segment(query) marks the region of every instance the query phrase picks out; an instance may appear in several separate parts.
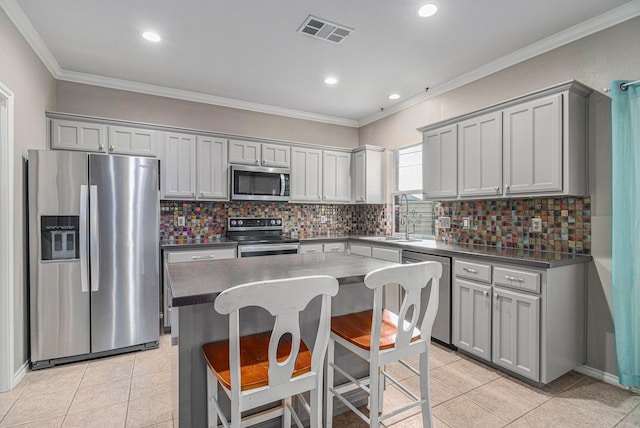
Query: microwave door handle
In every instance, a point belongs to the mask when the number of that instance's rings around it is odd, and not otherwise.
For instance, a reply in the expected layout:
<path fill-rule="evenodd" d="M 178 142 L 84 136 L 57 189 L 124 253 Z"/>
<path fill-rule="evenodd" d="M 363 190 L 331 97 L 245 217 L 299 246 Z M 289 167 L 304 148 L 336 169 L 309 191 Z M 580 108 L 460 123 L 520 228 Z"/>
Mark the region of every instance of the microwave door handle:
<path fill-rule="evenodd" d="M 81 292 L 89 292 L 88 281 L 88 265 L 89 263 L 87 251 L 87 206 L 88 198 L 87 185 L 80 185 L 80 200 L 79 231 L 79 245 L 80 265 L 81 287 Z"/>
<path fill-rule="evenodd" d="M 99 291 L 99 241 L 98 218 L 98 190 L 97 185 L 91 185 L 89 198 L 90 206 L 89 218 L 90 230 L 90 251 L 91 273 L 91 291 Z"/>
<path fill-rule="evenodd" d="M 285 174 L 281 173 L 280 176 L 281 185 L 280 192 L 280 196 L 285 196 L 285 185 L 286 183 L 285 178 Z"/>

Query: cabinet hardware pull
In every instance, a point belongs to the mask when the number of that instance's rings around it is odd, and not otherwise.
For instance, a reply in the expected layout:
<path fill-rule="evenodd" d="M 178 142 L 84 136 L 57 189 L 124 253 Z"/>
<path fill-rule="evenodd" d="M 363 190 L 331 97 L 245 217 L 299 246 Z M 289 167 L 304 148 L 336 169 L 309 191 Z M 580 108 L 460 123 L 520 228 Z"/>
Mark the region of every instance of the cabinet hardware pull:
<path fill-rule="evenodd" d="M 215 255 L 212 254 L 207 256 L 191 256 L 191 259 L 196 260 L 200 260 L 206 258 L 212 259 L 215 258 Z"/>
<path fill-rule="evenodd" d="M 255 164 L 258 165 L 259 165 L 259 160 L 255 160 Z"/>
<path fill-rule="evenodd" d="M 476 269 L 474 269 L 463 267 L 463 270 L 467 272 L 475 274 L 475 273 L 479 273 L 478 272 Z"/>
<path fill-rule="evenodd" d="M 308 249 L 307 252 L 312 253 L 317 252 L 317 250 L 315 249 Z"/>
<path fill-rule="evenodd" d="M 498 293 L 494 293 L 494 297 L 497 299 L 499 297 Z"/>
<path fill-rule="evenodd" d="M 114 147 L 112 144 L 109 148 L 109 151 L 112 152 L 114 151 Z"/>
<path fill-rule="evenodd" d="M 500 188 L 499 186 L 495 186 L 495 190 L 497 194 L 500 193 Z"/>
<path fill-rule="evenodd" d="M 506 185 L 505 188 L 505 192 L 508 193 L 510 192 L 510 185 Z"/>
<path fill-rule="evenodd" d="M 103 151 L 104 150 L 104 146 L 103 144 L 99 144 L 98 149 L 99 151 Z"/>
<path fill-rule="evenodd" d="M 484 293 L 483 294 L 485 297 L 488 296 L 488 291 L 486 290 L 482 292 Z"/>
<path fill-rule="evenodd" d="M 522 278 L 516 277 L 505 275 L 504 277 L 508 280 L 516 282 L 524 283 L 524 279 Z"/>

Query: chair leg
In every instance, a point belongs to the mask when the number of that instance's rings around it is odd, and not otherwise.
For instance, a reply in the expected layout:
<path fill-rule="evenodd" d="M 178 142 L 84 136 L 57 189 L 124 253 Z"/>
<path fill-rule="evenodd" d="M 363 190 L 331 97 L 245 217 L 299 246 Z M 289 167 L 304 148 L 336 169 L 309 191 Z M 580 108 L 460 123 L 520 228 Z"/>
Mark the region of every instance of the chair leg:
<path fill-rule="evenodd" d="M 430 385 L 429 378 L 430 380 L 429 363 L 429 351 L 427 348 L 427 351 L 420 354 L 420 380 L 421 398 L 426 401 L 422 405 L 422 412 L 423 428 L 429 428 L 433 427 L 432 412 L 430 390 Z"/>
<path fill-rule="evenodd" d="M 325 428 L 332 428 L 333 414 L 333 407 L 334 395 L 330 390 L 334 385 L 334 368 L 330 365 L 334 363 L 334 357 L 335 341 L 330 338 L 327 350 L 327 363 L 325 372 L 326 376 L 325 398 L 326 402 L 325 413 Z"/>
<path fill-rule="evenodd" d="M 369 409 L 370 427 L 379 427 L 379 400 L 380 376 L 380 369 L 377 365 L 370 361 L 369 380 L 370 381 L 369 386 L 370 395 L 369 400 Z"/>
<path fill-rule="evenodd" d="M 282 420 L 282 427 L 285 428 L 291 428 L 291 411 L 290 409 L 292 404 L 292 400 L 290 396 L 281 401 L 283 402 L 282 403 L 284 412 Z"/>
<path fill-rule="evenodd" d="M 230 424 L 231 428 L 241 428 L 241 415 L 239 399 L 239 392 L 232 392 L 231 407 L 231 419 Z"/>
<path fill-rule="evenodd" d="M 379 390 L 379 399 L 378 410 L 379 414 L 382 414 L 384 410 L 384 394 L 386 383 L 386 378 L 382 373 L 383 368 L 381 367 L 379 370 L 379 382 L 378 380 L 379 387 L 378 392 Z"/>
<path fill-rule="evenodd" d="M 208 427 L 218 427 L 218 415 L 217 410 L 213 403 L 214 399 L 217 403 L 218 395 L 218 381 L 207 366 L 207 411 Z"/>
<path fill-rule="evenodd" d="M 322 376 L 318 376 L 318 380 L 316 384 L 316 388 L 310 392 L 310 428 L 322 428 L 322 390 L 323 386 L 322 381 Z"/>

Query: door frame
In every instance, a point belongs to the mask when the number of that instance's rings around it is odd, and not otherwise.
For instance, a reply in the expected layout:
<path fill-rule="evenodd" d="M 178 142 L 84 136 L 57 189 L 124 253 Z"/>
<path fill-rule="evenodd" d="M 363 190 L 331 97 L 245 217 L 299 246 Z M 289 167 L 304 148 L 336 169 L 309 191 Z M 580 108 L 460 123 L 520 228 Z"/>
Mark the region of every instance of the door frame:
<path fill-rule="evenodd" d="M 14 225 L 14 170 L 13 154 L 14 150 L 14 93 L 0 81 L 0 392 L 7 391 L 13 387 L 14 355 L 14 271 L 14 249 L 12 245 L 14 237 L 13 229 Z"/>

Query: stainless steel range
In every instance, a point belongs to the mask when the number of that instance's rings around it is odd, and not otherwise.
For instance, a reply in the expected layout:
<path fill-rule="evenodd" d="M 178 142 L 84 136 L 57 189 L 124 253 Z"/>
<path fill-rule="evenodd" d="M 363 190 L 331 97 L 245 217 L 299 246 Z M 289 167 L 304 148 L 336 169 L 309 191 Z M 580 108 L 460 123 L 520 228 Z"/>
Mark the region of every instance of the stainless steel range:
<path fill-rule="evenodd" d="M 238 257 L 249 257 L 273 255 L 286 254 L 294 254 L 298 252 L 298 239 L 293 239 L 283 236 L 283 222 L 281 218 L 229 218 L 228 221 L 227 235 L 228 239 L 238 242 Z"/>

